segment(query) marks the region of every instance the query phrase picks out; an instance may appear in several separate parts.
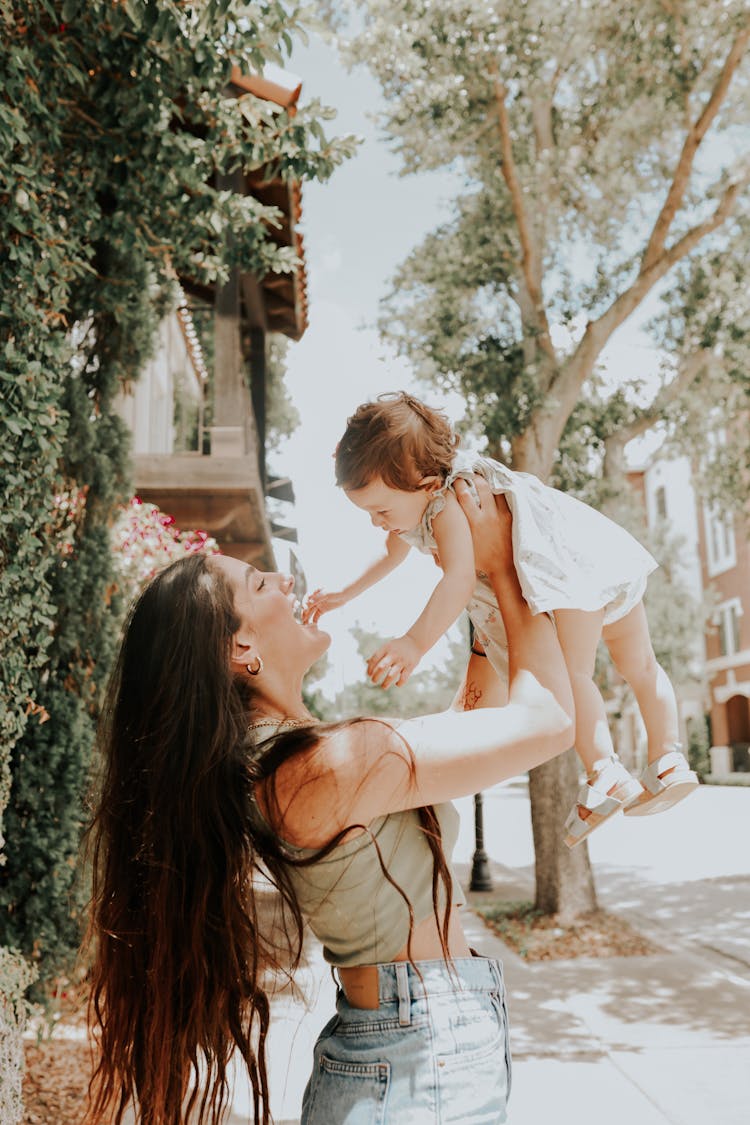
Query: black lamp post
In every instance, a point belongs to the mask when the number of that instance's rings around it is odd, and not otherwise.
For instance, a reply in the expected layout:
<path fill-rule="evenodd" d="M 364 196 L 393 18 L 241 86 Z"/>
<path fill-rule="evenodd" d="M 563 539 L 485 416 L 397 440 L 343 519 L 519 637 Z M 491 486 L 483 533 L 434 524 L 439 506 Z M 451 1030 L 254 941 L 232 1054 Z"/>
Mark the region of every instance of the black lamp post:
<path fill-rule="evenodd" d="M 470 884 L 470 891 L 491 891 L 493 887 L 490 871 L 488 856 L 484 848 L 483 815 L 483 797 L 481 792 L 474 796 L 475 830 L 475 849 L 472 861 L 472 866 Z"/>
<path fill-rule="evenodd" d="M 470 884 L 470 891 L 489 891 L 493 889 L 492 879 L 490 874 L 489 859 L 484 847 L 483 814 L 483 797 L 481 792 L 474 796 L 475 848 L 472 861 Z M 474 639 L 474 632 L 473 625 L 470 620 L 470 647 L 473 647 Z"/>

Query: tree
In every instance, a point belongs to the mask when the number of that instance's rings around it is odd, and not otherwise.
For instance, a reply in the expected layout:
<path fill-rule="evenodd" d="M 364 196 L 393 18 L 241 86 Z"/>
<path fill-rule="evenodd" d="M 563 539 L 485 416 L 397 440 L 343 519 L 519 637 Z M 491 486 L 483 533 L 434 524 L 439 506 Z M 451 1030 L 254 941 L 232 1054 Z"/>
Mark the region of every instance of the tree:
<path fill-rule="evenodd" d="M 266 372 L 267 390 L 266 441 L 269 452 L 277 452 L 282 441 L 294 431 L 300 422 L 299 414 L 289 395 L 284 379 L 286 368 L 286 355 L 288 348 L 288 339 L 280 334 L 269 334 L 267 349 L 267 361 Z"/>
<path fill-rule="evenodd" d="M 79 943 L 81 882 L 76 883 L 76 858 L 85 811 L 83 799 L 101 696 L 113 654 L 123 601 L 112 559 L 111 525 L 119 504 L 131 493 L 127 434 L 113 408 L 115 396 L 143 367 L 177 273 L 205 283 L 225 279 L 233 264 L 262 275 L 296 268 L 294 250 L 278 247 L 272 235 L 280 214 L 250 197 L 217 188 L 220 177 L 239 171 L 292 180 L 325 179 L 352 150 L 351 141 L 328 141 L 322 124 L 332 114 L 315 102 L 287 114 L 251 96 L 230 96 L 227 86 L 233 67 L 259 72 L 267 62 L 282 62 L 299 27 L 299 8 L 272 0 L 250 5 L 234 0 L 206 0 L 192 5 L 134 0 L 0 0 L 0 237 L 0 393 L 1 457 L 0 633 L 7 644 L 0 667 L 0 806 L 9 845 L 0 868 L 0 944 L 16 947 L 35 962 L 42 981 L 66 966 Z"/>
<path fill-rule="evenodd" d="M 748 143 L 750 120 L 747 61 L 750 20 L 744 0 L 706 0 L 702 3 L 525 0 L 477 5 L 467 0 L 360 0 L 364 20 L 346 47 L 348 59 L 368 65 L 384 90 L 381 127 L 400 155 L 404 174 L 451 167 L 463 176 L 463 190 L 448 221 L 419 244 L 399 270 L 381 317 L 381 329 L 428 383 L 462 390 L 471 417 L 488 437 L 490 451 L 519 468 L 553 480 L 562 441 L 569 468 L 582 404 L 599 374 L 598 363 L 618 328 L 636 313 L 650 310 L 653 341 L 668 350 L 652 387 L 636 380 L 606 403 L 609 429 L 598 450 L 586 450 L 578 439 L 578 470 L 605 470 L 615 491 L 625 441 L 663 418 L 675 439 L 706 426 L 706 401 L 733 402 L 747 391 L 738 374 L 747 369 Z M 578 771 L 569 755 L 531 772 L 531 799 L 537 866 L 537 904 L 544 910 L 571 913 L 594 906 L 594 889 L 585 847 L 568 854 L 561 843 L 561 820 L 574 799 Z M 735 482 L 747 451 L 736 443 L 725 455 L 726 482 Z M 702 395 L 702 412 L 689 404 Z M 736 331 L 733 310 L 743 309 Z"/>
<path fill-rule="evenodd" d="M 415 672 L 404 687 L 384 689 L 373 684 L 366 678 L 364 667 L 368 658 L 382 641 L 376 634 L 360 627 L 354 627 L 352 631 L 363 660 L 362 677 L 357 682 L 348 684 L 331 700 L 327 699 L 320 688 L 308 685 L 307 704 L 321 718 L 329 721 L 365 715 L 401 716 L 406 717 L 435 713 L 448 708 L 456 694 L 468 657 L 468 641 L 464 636 L 450 641 L 449 655 L 443 665 Z"/>

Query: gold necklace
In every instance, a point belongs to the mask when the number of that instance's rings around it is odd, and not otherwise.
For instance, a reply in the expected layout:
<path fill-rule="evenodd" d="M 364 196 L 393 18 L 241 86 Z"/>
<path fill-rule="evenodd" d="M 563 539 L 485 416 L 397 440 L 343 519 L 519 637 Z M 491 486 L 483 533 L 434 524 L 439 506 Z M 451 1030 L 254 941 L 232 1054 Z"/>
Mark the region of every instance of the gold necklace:
<path fill-rule="evenodd" d="M 281 726 L 302 727 L 313 724 L 316 720 L 312 717 L 308 719 L 276 718 L 267 717 L 250 721 L 250 727 L 277 727 Z"/>

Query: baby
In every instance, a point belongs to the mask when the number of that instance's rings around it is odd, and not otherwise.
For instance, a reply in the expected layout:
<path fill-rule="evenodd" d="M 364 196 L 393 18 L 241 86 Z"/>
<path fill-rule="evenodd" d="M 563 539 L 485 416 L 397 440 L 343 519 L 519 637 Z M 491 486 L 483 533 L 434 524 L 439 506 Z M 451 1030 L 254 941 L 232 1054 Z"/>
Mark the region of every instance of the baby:
<path fill-rule="evenodd" d="M 467 607 L 475 632 L 474 655 L 488 657 L 503 681 L 507 682 L 507 649 L 501 614 L 487 579 L 475 571 L 470 528 L 451 487 L 458 477 L 472 484 L 474 472 L 482 475 L 511 510 L 513 556 L 523 595 L 534 613 L 552 612 L 570 676 L 576 707 L 576 748 L 588 773 L 566 822 L 566 843 L 572 848 L 620 809 L 632 815 L 658 813 L 685 797 L 699 784 L 680 749 L 676 700 L 672 685 L 655 658 L 642 599 L 648 575 L 658 563 L 630 534 L 597 511 L 525 473 L 514 472 L 493 459 L 461 451 L 447 416 L 401 391 L 360 406 L 351 418 L 335 453 L 336 479 L 351 501 L 387 532 L 384 553 L 354 581 L 339 592 L 314 591 L 304 610 L 308 621 L 344 604 L 389 574 L 405 559 L 411 546 L 433 555 L 444 573 L 422 612 L 403 636 L 386 642 L 368 661 L 368 675 L 383 686 L 403 685 L 426 652 Z M 648 734 L 648 764 L 638 780 L 630 775 L 615 754 L 601 695 L 593 680 L 598 639 L 603 639 L 617 668 L 634 693 Z"/>

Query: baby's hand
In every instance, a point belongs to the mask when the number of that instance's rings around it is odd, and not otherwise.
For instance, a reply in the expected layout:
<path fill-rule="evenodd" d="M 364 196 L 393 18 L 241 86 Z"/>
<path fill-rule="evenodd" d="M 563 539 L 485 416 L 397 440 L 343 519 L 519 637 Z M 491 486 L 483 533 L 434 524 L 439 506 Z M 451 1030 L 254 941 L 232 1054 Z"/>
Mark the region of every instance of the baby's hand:
<path fill-rule="evenodd" d="M 386 688 L 393 685 L 404 686 L 423 654 L 409 635 L 387 641 L 369 659 L 367 666 L 367 674 L 374 683 Z"/>
<path fill-rule="evenodd" d="M 302 611 L 302 624 L 316 624 L 322 614 L 338 608 L 345 604 L 347 600 L 341 592 L 326 592 L 319 588 L 306 598 Z"/>

